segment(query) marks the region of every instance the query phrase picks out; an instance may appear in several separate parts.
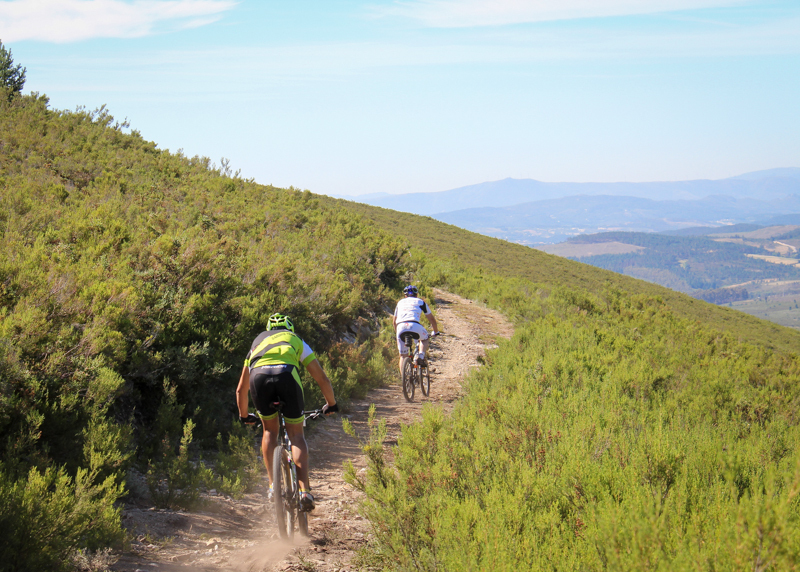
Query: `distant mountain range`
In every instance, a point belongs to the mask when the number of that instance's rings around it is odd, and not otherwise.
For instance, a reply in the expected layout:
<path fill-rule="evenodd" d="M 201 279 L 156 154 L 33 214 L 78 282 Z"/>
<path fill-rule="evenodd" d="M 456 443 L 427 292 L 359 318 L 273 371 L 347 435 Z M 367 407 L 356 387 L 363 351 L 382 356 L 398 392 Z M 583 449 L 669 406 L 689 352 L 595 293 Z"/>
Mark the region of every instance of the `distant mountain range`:
<path fill-rule="evenodd" d="M 506 179 L 467 186 L 441 192 L 396 194 L 379 193 L 354 197 L 344 197 L 354 201 L 399 211 L 430 216 L 454 211 L 454 204 L 461 209 L 511 206 L 519 204 L 577 196 L 621 196 L 645 198 L 653 200 L 695 200 L 714 195 L 721 195 L 739 198 L 775 199 L 794 194 L 800 194 L 800 168 L 779 168 L 754 172 L 719 180 L 704 180 L 632 183 L 625 182 L 611 183 L 551 183 L 528 179 Z"/>
<path fill-rule="evenodd" d="M 800 213 L 800 168 L 782 168 L 748 173 L 728 179 L 637 183 L 547 183 L 529 179 L 507 179 L 432 193 L 412 193 L 400 195 L 375 194 L 353 198 L 358 202 L 428 216 L 469 230 L 523 244 L 556 243 L 578 234 L 621 230 L 647 232 L 661 232 L 705 225 L 714 226 L 761 221 L 770 217 Z"/>

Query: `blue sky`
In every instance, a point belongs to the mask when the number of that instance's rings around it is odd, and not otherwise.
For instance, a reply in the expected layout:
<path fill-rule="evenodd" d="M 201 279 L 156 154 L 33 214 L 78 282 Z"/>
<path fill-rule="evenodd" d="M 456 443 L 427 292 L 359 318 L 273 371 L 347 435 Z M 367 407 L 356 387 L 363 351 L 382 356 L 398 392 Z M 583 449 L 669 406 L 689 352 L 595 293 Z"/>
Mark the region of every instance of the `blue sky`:
<path fill-rule="evenodd" d="M 26 89 L 49 95 L 52 108 L 106 107 L 163 149 L 230 160 L 232 168 L 262 183 L 340 195 L 434 191 L 508 177 L 556 181 L 636 181 L 720 178 L 772 167 L 800 167 L 800 1 L 719 0 L 284 0 L 1 0 L 0 39 L 27 70 Z"/>

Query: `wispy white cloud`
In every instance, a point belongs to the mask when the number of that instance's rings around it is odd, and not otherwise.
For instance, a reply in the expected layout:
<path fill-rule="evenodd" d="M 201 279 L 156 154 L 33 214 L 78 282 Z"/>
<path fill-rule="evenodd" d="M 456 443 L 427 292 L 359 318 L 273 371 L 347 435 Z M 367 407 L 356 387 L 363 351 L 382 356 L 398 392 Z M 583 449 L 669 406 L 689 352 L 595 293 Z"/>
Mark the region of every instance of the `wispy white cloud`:
<path fill-rule="evenodd" d="M 746 4 L 748 0 L 541 0 L 397 0 L 388 6 L 373 6 L 374 11 L 381 15 L 405 16 L 419 21 L 425 26 L 442 28 L 488 26 L 575 19 L 647 14 L 738 5 Z"/>
<path fill-rule="evenodd" d="M 612 34 L 598 26 L 573 30 L 538 30 L 533 33 L 513 32 L 494 34 L 482 42 L 408 44 L 385 42 L 320 43 L 265 47 L 234 47 L 182 51 L 168 50 L 138 52 L 125 59 L 100 55 L 66 64 L 58 55 L 29 63 L 43 69 L 70 69 L 62 78 L 61 91 L 124 91 L 142 97 L 163 100 L 199 99 L 229 101 L 233 93 L 240 98 L 264 99 L 279 86 L 311 85 L 320 81 L 350 81 L 355 77 L 400 67 L 482 65 L 533 65 L 546 62 L 591 62 L 670 58 L 751 56 L 800 53 L 800 17 L 745 27 L 716 26 L 703 30 L 616 30 Z M 103 78 L 100 85 L 90 86 L 99 77 Z"/>
<path fill-rule="evenodd" d="M 800 16 L 744 26 L 710 25 L 688 29 L 618 29 L 610 32 L 599 25 L 566 30 L 507 31 L 501 34 L 469 34 L 469 41 L 462 42 L 447 40 L 408 44 L 391 42 L 349 43 L 330 43 L 252 48 L 231 48 L 200 53 L 191 52 L 164 54 L 163 59 L 185 70 L 192 60 L 204 62 L 204 73 L 218 74 L 223 67 L 234 78 L 252 77 L 256 82 L 262 78 L 298 80 L 326 78 L 359 74 L 382 68 L 427 66 L 528 64 L 559 61 L 618 61 L 622 59 L 657 58 L 730 57 L 787 54 L 800 54 Z M 208 66 L 218 58 L 219 62 Z"/>
<path fill-rule="evenodd" d="M 0 2 L 0 38 L 5 42 L 25 40 L 38 40 L 59 43 L 71 42 L 97 38 L 129 38 L 145 36 L 159 31 L 190 28 L 204 25 L 219 19 L 223 12 L 231 9 L 238 3 L 234 0 L 13 0 Z"/>

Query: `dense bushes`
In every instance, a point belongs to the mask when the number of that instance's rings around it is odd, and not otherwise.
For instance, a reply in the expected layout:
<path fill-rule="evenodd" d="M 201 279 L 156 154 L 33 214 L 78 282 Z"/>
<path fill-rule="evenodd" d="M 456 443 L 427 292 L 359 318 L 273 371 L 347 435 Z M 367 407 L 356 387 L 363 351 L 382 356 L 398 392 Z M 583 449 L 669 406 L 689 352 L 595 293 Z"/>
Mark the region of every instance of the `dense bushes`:
<path fill-rule="evenodd" d="M 221 466 L 241 466 L 242 448 L 225 437 L 235 416 L 234 390 L 247 348 L 273 311 L 292 314 L 299 334 L 321 354 L 341 399 L 380 377 L 381 342 L 373 341 L 356 347 L 336 343 L 356 319 L 379 321 L 387 290 L 402 272 L 405 246 L 339 208 L 323 205 L 308 192 L 260 186 L 211 165 L 208 159 L 167 153 L 115 121 L 105 110 L 65 112 L 49 110 L 46 98 L 35 95 L 0 100 L 0 459 L 0 497 L 13 504 L 40 485 L 74 504 L 59 511 L 96 511 L 93 529 L 110 531 L 109 541 L 120 532 L 118 514 L 104 510 L 118 498 L 125 469 L 132 461 L 149 474 L 153 491 L 162 504 L 191 504 L 192 499 L 175 496 L 185 483 L 196 484 L 186 467 L 197 468 L 196 447 L 215 449 L 219 433 L 229 448 Z M 42 536 L 56 548 L 40 552 L 43 559 L 89 543 L 89 537 L 58 528 L 55 514 L 45 511 L 29 526 L 20 512 L 19 531 L 54 530 Z M 238 495 L 250 476 L 226 469 L 229 481 L 217 483 Z M 163 427 L 157 412 L 172 398 L 177 428 Z"/>
<path fill-rule="evenodd" d="M 0 466 L 0 530 L 4 531 L 0 544 L 0 570 L 18 571 L 68 568 L 68 555 L 78 548 L 95 549 L 122 541 L 122 532 L 119 525 L 119 508 L 114 504 L 123 492 L 121 472 L 129 455 L 129 429 L 108 419 L 106 414 L 111 402 L 124 380 L 108 369 L 100 369 L 86 382 L 83 396 L 62 394 L 57 401 L 43 403 L 38 408 L 26 409 L 33 400 L 15 399 L 14 377 L 3 375 L 2 399 L 6 418 L 16 417 L 16 423 L 4 424 L 3 431 L 5 449 Z M 75 436 L 45 433 L 67 426 L 64 420 L 71 417 L 83 419 L 83 428 L 74 427 Z M 42 385 L 29 380 L 28 391 L 42 390 Z M 76 449 L 63 449 L 80 444 Z"/>
<path fill-rule="evenodd" d="M 737 340 L 674 314 L 660 299 L 609 289 L 598 295 L 486 276 L 476 281 L 475 275 L 432 262 L 425 270 L 457 290 L 505 309 L 518 322 L 515 337 L 488 356 L 486 366 L 470 375 L 466 396 L 449 418 L 433 407 L 427 410 L 421 423 L 406 427 L 394 453 L 395 468 L 387 468 L 376 454 L 374 442 L 368 450 L 373 460 L 364 479 L 351 472 L 348 478 L 369 496 L 364 508 L 378 535 L 372 562 L 400 570 L 677 570 L 788 570 L 800 567 L 800 427 L 800 360 L 797 355 L 781 355 Z"/>
<path fill-rule="evenodd" d="M 133 462 L 147 473 L 154 498 L 163 505 L 191 505 L 201 481 L 238 495 L 253 477 L 244 436 L 228 432 L 235 413 L 233 392 L 247 348 L 272 311 L 291 313 L 299 332 L 318 352 L 340 398 L 361 393 L 385 375 L 386 358 L 392 356 L 390 332 L 371 338 L 363 333 L 380 323 L 389 288 L 406 279 L 447 287 L 503 310 L 518 324 L 518 336 L 490 356 L 487 368 L 472 377 L 467 398 L 450 419 L 428 409 L 423 423 L 406 431 L 397 451 L 397 470 L 388 470 L 371 442 L 373 461 L 365 487 L 384 555 L 402 568 L 526 567 L 577 568 L 739 567 L 797 567 L 797 356 L 776 355 L 758 347 L 796 348 L 797 334 L 588 267 L 398 212 L 372 217 L 387 228 L 382 233 L 353 214 L 351 205 L 296 191 L 256 185 L 211 165 L 209 160 L 161 151 L 103 111 L 57 112 L 36 96 L 0 99 L 0 514 L 2 529 L 0 569 L 62 568 L 75 548 L 93 549 L 120 540 L 118 501 L 126 468 Z M 403 242 L 389 235 L 404 235 L 428 251 L 409 256 Z M 196 454 L 198 446 L 221 449 L 204 464 Z M 686 317 L 696 313 L 713 318 L 707 330 Z M 310 405 L 321 400 L 312 383 L 305 392 Z M 741 341 L 754 335 L 760 347 Z"/>

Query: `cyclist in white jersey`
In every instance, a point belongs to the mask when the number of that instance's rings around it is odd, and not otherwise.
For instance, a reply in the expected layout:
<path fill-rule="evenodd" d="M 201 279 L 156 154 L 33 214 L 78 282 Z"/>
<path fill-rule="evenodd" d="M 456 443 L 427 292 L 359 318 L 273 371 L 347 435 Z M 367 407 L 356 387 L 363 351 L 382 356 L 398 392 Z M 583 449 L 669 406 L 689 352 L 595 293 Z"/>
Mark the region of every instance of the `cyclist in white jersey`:
<path fill-rule="evenodd" d="M 418 291 L 417 287 L 410 285 L 404 288 L 405 297 L 398 302 L 393 315 L 393 326 L 396 331 L 397 346 L 400 354 L 399 367 L 402 376 L 403 360 L 408 351 L 400 336 L 406 332 L 412 332 L 418 335 L 422 348 L 419 354 L 420 361 L 424 361 L 429 344 L 429 336 L 427 330 L 420 324 L 420 319 L 423 313 L 433 329 L 432 336 L 439 335 L 437 321 L 423 299 L 417 297 Z"/>

